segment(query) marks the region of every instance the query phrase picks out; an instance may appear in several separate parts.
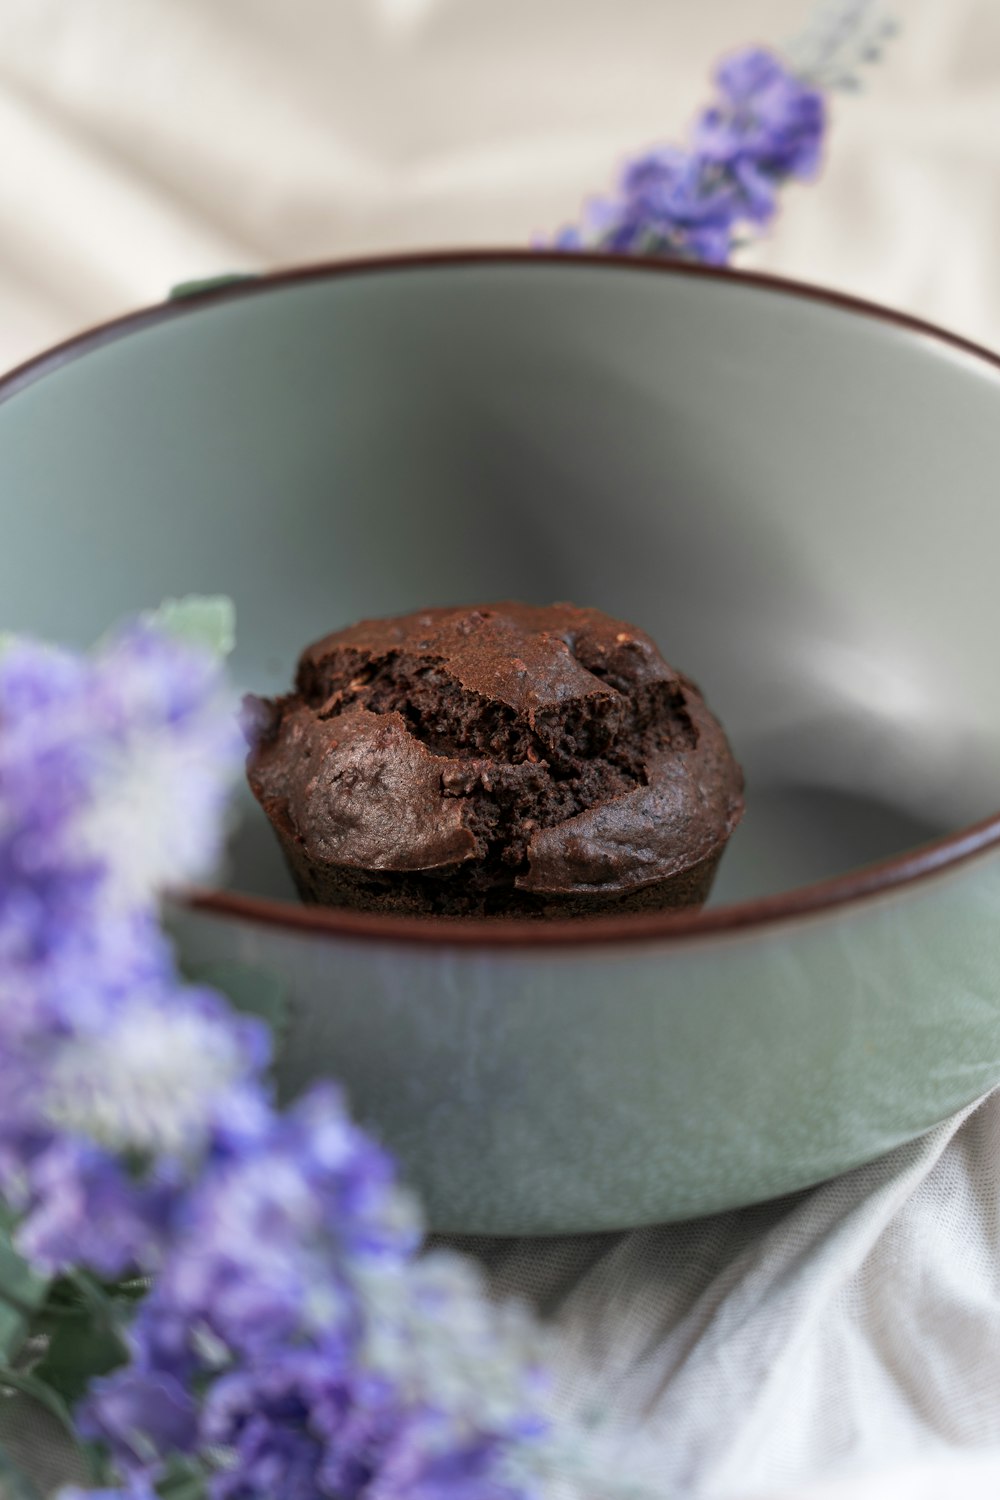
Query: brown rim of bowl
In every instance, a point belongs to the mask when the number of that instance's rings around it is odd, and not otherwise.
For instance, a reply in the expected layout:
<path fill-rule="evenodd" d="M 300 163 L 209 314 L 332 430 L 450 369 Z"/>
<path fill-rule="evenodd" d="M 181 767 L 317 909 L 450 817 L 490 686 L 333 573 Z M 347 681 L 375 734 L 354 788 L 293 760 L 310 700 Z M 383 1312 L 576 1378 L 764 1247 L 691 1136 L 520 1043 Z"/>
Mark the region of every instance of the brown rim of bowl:
<path fill-rule="evenodd" d="M 198 911 L 306 932 L 366 940 L 529 949 L 715 936 L 825 912 L 897 890 L 1000 845 L 1000 810 L 994 816 L 923 845 L 846 874 L 774 895 L 707 910 L 568 919 L 528 920 L 397 917 L 320 908 L 222 890 L 191 889 L 178 895 L 182 904 Z M 0 403 L 76 358 L 122 337 L 214 305 L 302 282 L 399 271 L 445 269 L 490 265 L 541 264 L 612 269 L 620 273 L 702 277 L 795 297 L 918 334 L 947 349 L 972 357 L 1000 378 L 1000 355 L 917 318 L 849 295 L 771 275 L 622 255 L 538 250 L 476 249 L 421 252 L 310 265 L 203 286 L 170 301 L 105 322 L 41 353 L 0 378 Z"/>

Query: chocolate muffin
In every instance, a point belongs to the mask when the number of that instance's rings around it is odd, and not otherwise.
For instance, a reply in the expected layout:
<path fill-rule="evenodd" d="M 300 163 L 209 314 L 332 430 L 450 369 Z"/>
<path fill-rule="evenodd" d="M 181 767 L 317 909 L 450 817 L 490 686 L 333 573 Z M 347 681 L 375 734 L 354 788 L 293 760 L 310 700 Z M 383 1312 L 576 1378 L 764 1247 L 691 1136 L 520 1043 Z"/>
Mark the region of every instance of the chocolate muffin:
<path fill-rule="evenodd" d="M 259 734 L 248 761 L 249 783 L 277 833 L 297 886 L 305 901 L 379 912 L 500 917 L 582 916 L 613 911 L 692 906 L 705 900 L 727 840 L 743 813 L 742 774 L 718 725 L 694 684 L 664 661 L 652 640 L 637 628 L 590 609 L 505 603 L 475 608 L 438 608 L 389 619 L 367 621 L 327 636 L 303 651 L 293 693 L 274 701 L 257 700 Z"/>

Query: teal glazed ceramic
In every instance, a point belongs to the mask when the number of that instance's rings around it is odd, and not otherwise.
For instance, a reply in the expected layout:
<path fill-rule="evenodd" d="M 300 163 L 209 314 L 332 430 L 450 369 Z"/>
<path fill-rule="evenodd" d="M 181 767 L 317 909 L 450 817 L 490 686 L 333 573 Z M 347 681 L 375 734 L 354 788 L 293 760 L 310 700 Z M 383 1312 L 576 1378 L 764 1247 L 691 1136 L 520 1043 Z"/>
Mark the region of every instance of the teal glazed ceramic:
<path fill-rule="evenodd" d="M 225 890 L 190 894 L 173 916 L 188 961 L 260 963 L 285 978 L 293 1017 L 280 1074 L 288 1093 L 324 1073 L 343 1078 L 357 1112 L 396 1150 L 439 1230 L 510 1233 L 596 1230 L 693 1216 L 805 1187 L 916 1136 L 1000 1080 L 1000 479 L 1000 363 L 984 352 L 909 320 L 797 285 L 697 269 L 544 254 L 471 254 L 319 268 L 209 290 L 94 331 L 12 374 L 0 387 L 0 626 L 85 643 L 117 616 L 188 591 L 231 593 L 238 608 L 240 685 L 264 692 L 284 689 L 302 645 L 351 619 L 438 603 L 571 599 L 637 622 L 703 687 L 747 770 L 748 809 L 704 913 L 506 925 L 358 916 L 297 906 L 263 816 L 249 805 Z"/>

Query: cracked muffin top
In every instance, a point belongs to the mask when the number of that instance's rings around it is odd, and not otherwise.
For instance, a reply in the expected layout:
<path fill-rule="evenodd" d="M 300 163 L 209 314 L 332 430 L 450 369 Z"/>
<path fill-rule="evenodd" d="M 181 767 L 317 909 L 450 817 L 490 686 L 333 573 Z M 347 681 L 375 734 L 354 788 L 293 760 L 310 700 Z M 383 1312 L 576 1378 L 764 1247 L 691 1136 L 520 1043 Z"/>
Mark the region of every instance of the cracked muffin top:
<path fill-rule="evenodd" d="M 302 652 L 293 693 L 276 700 L 257 700 L 260 734 L 247 763 L 250 785 L 278 833 L 302 894 L 308 899 L 361 906 L 480 915 L 548 910 L 566 899 L 610 900 L 675 881 L 687 871 L 713 867 L 742 813 L 742 775 L 721 729 L 692 683 L 667 663 L 646 633 L 597 611 L 563 604 L 544 607 L 501 603 L 473 608 L 439 608 L 358 624 L 325 637 Z"/>

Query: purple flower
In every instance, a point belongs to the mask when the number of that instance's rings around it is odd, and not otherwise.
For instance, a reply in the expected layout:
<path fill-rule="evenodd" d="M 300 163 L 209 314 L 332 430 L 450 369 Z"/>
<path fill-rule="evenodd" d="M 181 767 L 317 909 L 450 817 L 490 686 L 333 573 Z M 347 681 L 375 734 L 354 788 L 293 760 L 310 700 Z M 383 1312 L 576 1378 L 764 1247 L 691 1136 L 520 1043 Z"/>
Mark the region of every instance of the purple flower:
<path fill-rule="evenodd" d="M 260 1088 L 255 1082 L 270 1060 L 270 1037 L 263 1022 L 234 1015 L 213 991 L 175 985 L 136 986 L 129 997 L 89 1026 L 84 1017 L 71 1036 L 50 1049 L 46 1078 L 38 1102 L 40 1117 L 63 1130 L 140 1161 L 187 1161 L 197 1158 L 220 1132 L 255 1132 L 263 1127 Z"/>
<path fill-rule="evenodd" d="M 17 642 L 0 657 L 0 1156 L 0 1189 L 17 1216 L 16 1243 L 37 1269 L 52 1276 L 79 1265 L 110 1279 L 134 1269 L 157 1274 L 126 1335 L 132 1362 L 93 1384 L 79 1414 L 80 1428 L 106 1451 L 123 1486 L 104 1495 L 149 1500 L 167 1477 L 183 1471 L 214 1500 L 314 1500 L 521 1500 L 526 1487 L 508 1478 L 511 1455 L 535 1453 L 547 1427 L 535 1414 L 539 1391 L 533 1326 L 515 1309 L 492 1309 L 472 1269 L 441 1252 L 420 1256 L 421 1226 L 386 1154 L 348 1118 L 337 1090 L 320 1087 L 280 1115 L 265 1078 L 270 1042 L 260 1022 L 236 1017 L 213 992 L 183 985 L 158 926 L 157 897 L 165 886 L 197 877 L 219 850 L 225 786 L 238 756 L 238 726 L 216 662 L 144 622 L 115 637 L 92 660 Z"/>
<path fill-rule="evenodd" d="M 130 908 L 151 901 L 163 890 L 202 877 L 217 861 L 224 832 L 223 815 L 233 777 L 242 758 L 242 740 L 232 698 L 216 658 L 147 626 L 135 626 L 113 639 L 97 660 L 91 691 L 92 708 L 104 732 L 104 752 L 90 801 L 76 829 L 83 851 L 114 853 L 105 866 L 105 898 Z"/>
<path fill-rule="evenodd" d="M 138 1479 L 122 1487 L 94 1489 L 88 1487 L 85 1491 L 73 1486 L 59 1490 L 58 1500 L 160 1500 L 153 1484 L 143 1479 Z"/>
<path fill-rule="evenodd" d="M 277 1360 L 260 1367 L 223 1376 L 208 1394 L 204 1417 L 205 1441 L 230 1452 L 228 1467 L 214 1479 L 211 1489 L 213 1500 L 250 1500 L 279 1493 L 291 1500 L 312 1500 L 315 1495 L 329 1494 L 347 1500 L 365 1491 L 372 1477 L 380 1449 L 377 1408 L 368 1411 L 352 1390 L 350 1368 L 313 1350 L 292 1350 Z M 337 1433 L 346 1441 L 337 1445 Z"/>
<path fill-rule="evenodd" d="M 16 1236 L 18 1248 L 41 1272 L 51 1275 L 80 1264 L 105 1277 L 121 1276 L 134 1267 L 150 1269 L 157 1263 L 170 1223 L 171 1213 L 182 1183 L 178 1174 L 140 1182 L 133 1180 L 122 1163 L 106 1152 L 81 1140 L 53 1134 L 42 1148 L 27 1158 L 24 1168 L 28 1186 L 28 1204 Z"/>
<path fill-rule="evenodd" d="M 202 876 L 218 856 L 222 834 L 222 810 L 241 755 L 239 730 L 221 667 L 209 654 L 145 626 L 135 626 L 113 638 L 99 654 L 89 658 L 22 640 L 10 644 L 0 655 L 0 964 L 39 962 L 71 932 L 104 919 L 107 913 L 147 911 L 163 887 Z"/>
<path fill-rule="evenodd" d="M 824 99 L 768 52 L 754 48 L 725 61 L 715 75 L 720 97 L 697 118 L 688 147 L 668 146 L 655 148 L 626 163 L 613 196 L 588 202 L 580 225 L 563 227 L 553 242 L 556 248 L 571 250 L 593 248 L 617 253 L 656 255 L 719 264 L 729 261 L 741 224 L 765 225 L 776 212 L 778 189 L 787 178 L 811 176 L 818 166 L 825 122 Z"/>
<path fill-rule="evenodd" d="M 722 63 L 714 76 L 722 98 L 698 117 L 693 134 L 693 148 L 703 159 L 736 169 L 747 167 L 755 176 L 777 180 L 792 177 L 806 180 L 818 170 L 825 123 L 825 104 L 822 94 L 790 73 L 773 54 L 758 48 L 737 54 Z"/>
<path fill-rule="evenodd" d="M 316 1088 L 284 1116 L 274 1115 L 254 1149 L 216 1161 L 188 1202 L 176 1250 L 167 1261 L 133 1331 L 140 1363 L 181 1371 L 270 1352 L 284 1342 L 322 1335 L 328 1344 L 336 1336 L 346 1344 L 357 1336 L 357 1301 L 345 1277 L 354 1257 L 397 1264 L 419 1245 L 419 1226 L 408 1202 L 397 1190 L 391 1165 L 384 1153 L 348 1119 L 335 1089 Z"/>
<path fill-rule="evenodd" d="M 9 985 L 12 974 L 43 958 L 62 932 L 71 931 L 90 913 L 99 878 L 99 861 L 92 857 L 81 859 L 70 832 L 74 817 L 85 803 L 94 769 L 92 746 L 85 729 L 87 664 L 79 658 L 28 642 L 8 646 L 0 655 L 0 968 Z"/>
<path fill-rule="evenodd" d="M 270 1135 L 249 1152 L 215 1160 L 190 1198 L 182 1227 L 131 1332 L 133 1363 L 96 1384 L 86 1408 L 88 1430 L 102 1434 L 122 1472 L 155 1476 L 173 1453 L 203 1462 L 210 1471 L 222 1449 L 226 1460 L 209 1485 L 214 1500 L 261 1500 L 273 1494 L 387 1500 L 507 1500 L 523 1493 L 504 1479 L 507 1455 L 537 1444 L 545 1429 L 532 1412 L 537 1393 L 530 1325 L 518 1314 L 490 1308 L 473 1273 L 453 1256 L 416 1257 L 420 1230 L 410 1203 L 397 1187 L 389 1159 L 348 1119 L 336 1090 L 319 1087 L 271 1123 Z M 152 1409 L 137 1440 L 135 1427 L 154 1382 L 166 1380 L 178 1400 L 186 1388 L 205 1391 L 195 1430 L 185 1429 L 183 1446 Z M 119 1412 L 130 1413 L 125 1434 Z"/>
<path fill-rule="evenodd" d="M 668 249 L 708 263 L 723 263 L 730 253 L 733 225 L 740 213 L 739 189 L 722 171 L 707 170 L 699 159 L 675 147 L 664 147 L 633 160 L 623 172 L 620 185 L 628 217 L 637 234 L 649 233 L 660 250 Z"/>
<path fill-rule="evenodd" d="M 80 1423 L 81 1435 L 114 1446 L 122 1472 L 139 1479 L 157 1472 L 156 1455 L 161 1452 L 187 1453 L 194 1444 L 197 1426 L 197 1410 L 194 1397 L 172 1378 L 158 1373 L 139 1370 L 133 1372 L 128 1382 L 122 1382 L 106 1391 L 99 1407 L 91 1408 Z"/>
<path fill-rule="evenodd" d="M 72 1027 L 69 990 L 63 1017 L 0 1045 L 0 1085 L 4 1086 L 5 1107 L 0 1125 L 0 1178 L 22 1219 L 17 1233 L 18 1247 L 50 1275 L 79 1263 L 109 1277 L 155 1266 L 169 1237 L 176 1207 L 206 1152 L 230 1152 L 258 1139 L 270 1120 L 267 1089 L 257 1080 L 269 1057 L 269 1035 L 261 1022 L 232 1016 L 213 993 L 166 983 L 145 984 L 137 980 L 130 993 L 90 992 L 86 983 L 80 984 L 78 1025 Z"/>
<path fill-rule="evenodd" d="M 229 1465 L 210 1482 L 211 1500 L 266 1500 L 278 1493 L 290 1500 L 309 1500 L 326 1494 L 339 1500 L 516 1500 L 526 1491 L 504 1475 L 503 1437 L 470 1430 L 457 1438 L 443 1414 L 402 1403 L 391 1383 L 329 1360 L 322 1352 L 295 1351 L 259 1370 L 223 1377 L 209 1394 L 205 1415 L 205 1439 L 230 1454 Z"/>
<path fill-rule="evenodd" d="M 587 248 L 582 230 L 576 225 L 567 225 L 556 231 L 551 241 L 550 248 L 567 251 L 583 250 Z M 540 249 L 546 245 L 544 240 L 537 241 Z"/>
<path fill-rule="evenodd" d="M 266 1111 L 260 1078 L 269 1045 L 262 1024 L 236 1021 L 217 997 L 182 986 L 157 921 L 156 898 L 163 885 L 201 875 L 219 851 L 224 797 L 241 754 L 235 707 L 218 661 L 209 653 L 142 623 L 120 633 L 91 657 L 17 640 L 0 652 L 0 1097 L 0 1186 L 21 1214 L 18 1245 L 50 1274 L 79 1263 L 110 1276 L 157 1260 L 175 1202 L 205 1151 Z"/>

